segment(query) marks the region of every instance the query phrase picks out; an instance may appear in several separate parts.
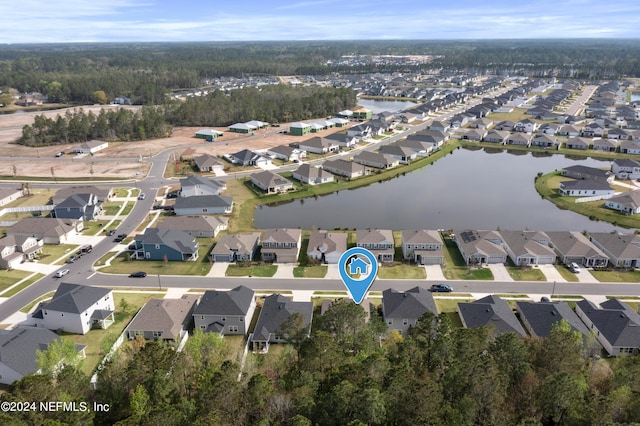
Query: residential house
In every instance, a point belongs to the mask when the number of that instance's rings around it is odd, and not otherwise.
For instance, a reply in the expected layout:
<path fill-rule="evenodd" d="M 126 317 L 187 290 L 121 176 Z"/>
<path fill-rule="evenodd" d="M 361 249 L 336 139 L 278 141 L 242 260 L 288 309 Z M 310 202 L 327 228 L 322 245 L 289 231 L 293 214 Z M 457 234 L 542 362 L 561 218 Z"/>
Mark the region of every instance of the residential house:
<path fill-rule="evenodd" d="M 213 238 L 217 236 L 220 231 L 227 229 L 229 217 L 222 216 L 200 215 L 195 215 L 193 216 L 165 216 L 158 226 L 167 229 L 175 229 L 185 232 L 194 237 L 201 238 Z"/>
<path fill-rule="evenodd" d="M 636 140 L 635 136 L 634 140 L 630 140 L 622 141 L 620 144 L 620 152 L 622 153 L 633 154 L 640 154 L 640 141 Z"/>
<path fill-rule="evenodd" d="M 289 132 L 291 135 L 298 136 L 302 136 L 311 133 L 312 129 L 311 125 L 301 122 L 296 122 L 291 124 L 289 128 Z"/>
<path fill-rule="evenodd" d="M 449 130 L 450 126 L 448 122 L 440 121 L 433 121 L 429 128 L 431 129 L 429 130 L 435 130 L 443 132 L 447 132 Z"/>
<path fill-rule="evenodd" d="M 350 110 L 345 110 L 338 112 L 336 115 L 336 117 L 348 120 L 350 120 L 353 118 L 354 112 Z"/>
<path fill-rule="evenodd" d="M 586 150 L 590 148 L 592 141 L 589 139 L 582 137 L 571 137 L 566 141 L 565 146 L 567 149 Z"/>
<path fill-rule="evenodd" d="M 635 234 L 627 234 L 596 232 L 589 233 L 589 236 L 591 241 L 608 256 L 611 265 L 617 268 L 640 268 L 640 236 Z"/>
<path fill-rule="evenodd" d="M 607 255 L 579 232 L 573 231 L 554 231 L 545 233 L 550 237 L 550 242 L 561 262 L 566 265 L 573 263 L 587 267 L 595 267 L 606 266 L 608 259 Z"/>
<path fill-rule="evenodd" d="M 28 375 L 35 374 L 40 372 L 37 362 L 37 352 L 46 350 L 50 344 L 60 338 L 57 334 L 49 330 L 41 328 L 23 326 L 19 326 L 10 330 L 0 332 L 0 383 L 10 385 Z M 84 357 L 84 345 L 76 345 L 76 349 L 80 357 Z"/>
<path fill-rule="evenodd" d="M 615 174 L 616 179 L 625 180 L 635 180 L 640 178 L 640 162 L 632 159 L 615 159 L 612 163 L 611 167 L 611 171 Z"/>
<path fill-rule="evenodd" d="M 202 129 L 200 130 L 195 132 L 195 137 L 200 139 L 204 139 L 208 141 L 213 141 L 217 138 L 223 136 L 223 132 L 212 129 Z"/>
<path fill-rule="evenodd" d="M 218 174 L 224 173 L 224 164 L 215 156 L 207 154 L 203 154 L 194 158 L 196 166 L 200 172 L 208 172 Z"/>
<path fill-rule="evenodd" d="M 202 195 L 198 196 L 180 197 L 175 200 L 175 204 L 173 206 L 173 210 L 176 215 L 218 214 L 231 214 L 233 207 L 232 197 L 217 195 Z"/>
<path fill-rule="evenodd" d="M 56 218 L 65 219 L 78 219 L 88 221 L 95 219 L 102 211 L 102 205 L 94 194 L 77 194 L 70 196 L 54 207 L 53 212 Z"/>
<path fill-rule="evenodd" d="M 44 218 L 39 218 L 31 217 L 23 219 L 12 226 L 6 232 L 7 236 L 33 237 L 38 240 L 42 240 L 44 244 L 63 244 L 68 242 L 70 238 L 78 234 L 85 228 L 82 220 L 52 218 L 48 217 Z"/>
<path fill-rule="evenodd" d="M 544 123 L 538 128 L 539 132 L 550 135 L 555 135 L 559 129 L 561 125 L 554 123 Z"/>
<path fill-rule="evenodd" d="M 615 190 L 606 181 L 590 179 L 586 179 L 582 180 L 573 180 L 560 182 L 559 187 L 559 193 L 564 196 L 572 196 L 587 197 L 607 195 L 611 195 L 615 193 Z"/>
<path fill-rule="evenodd" d="M 206 291 L 193 312 L 194 328 L 207 332 L 211 332 L 223 335 L 246 335 L 248 331 L 256 307 L 256 303 L 253 290 L 245 286 L 239 286 L 227 291 L 215 290 L 210 290 Z"/>
<path fill-rule="evenodd" d="M 211 260 L 214 262 L 225 262 L 252 261 L 258 248 L 260 237 L 260 232 L 248 232 L 250 233 L 232 234 L 225 234 L 221 236 L 213 249 L 211 253 Z"/>
<path fill-rule="evenodd" d="M 576 179 L 588 179 L 604 181 L 611 183 L 615 176 L 611 171 L 607 170 L 601 169 L 580 165 L 576 165 L 572 166 L 568 166 L 560 170 L 563 177 L 564 176 Z"/>
<path fill-rule="evenodd" d="M 247 123 L 236 123 L 228 127 L 229 132 L 247 134 L 255 132 L 256 129 L 257 131 L 257 127 L 253 125 L 251 125 Z"/>
<path fill-rule="evenodd" d="M 482 141 L 486 136 L 488 134 L 487 130 L 483 129 L 479 129 L 473 128 L 468 130 L 467 130 L 462 137 L 463 139 L 468 140 Z"/>
<path fill-rule="evenodd" d="M 266 156 L 247 149 L 234 153 L 226 155 L 225 156 L 228 160 L 234 164 L 242 166 L 248 166 L 265 167 L 271 165 L 271 158 Z"/>
<path fill-rule="evenodd" d="M 587 300 L 582 300 L 576 303 L 575 310 L 577 316 L 581 319 L 611 357 L 612 356 L 636 354 L 640 348 L 640 315 L 626 304 L 616 299 L 610 299 L 597 306 L 592 302 Z"/>
<path fill-rule="evenodd" d="M 353 162 L 366 166 L 375 168 L 380 169 L 389 169 L 395 167 L 399 165 L 399 160 L 390 156 L 384 154 L 367 151 L 362 151 L 353 157 Z"/>
<path fill-rule="evenodd" d="M 419 157 L 424 157 L 428 156 L 431 152 L 435 150 L 435 145 L 431 143 L 420 140 L 413 139 L 415 135 L 411 135 L 405 139 L 400 140 L 394 143 L 393 145 L 404 148 L 407 148 L 412 151 Z M 401 158 L 397 158 L 399 162 Z"/>
<path fill-rule="evenodd" d="M 356 246 L 364 248 L 372 252 L 379 262 L 394 262 L 395 246 L 392 230 L 368 229 L 356 230 Z"/>
<path fill-rule="evenodd" d="M 340 145 L 337 141 L 321 137 L 314 137 L 298 144 L 299 149 L 304 150 L 310 153 L 321 154 L 326 154 L 332 152 L 338 152 L 340 148 Z"/>
<path fill-rule="evenodd" d="M 505 142 L 506 144 L 513 145 L 530 146 L 531 142 L 531 135 L 527 133 L 511 133 L 507 138 Z"/>
<path fill-rule="evenodd" d="M 379 151 L 381 154 L 385 154 L 394 158 L 398 160 L 402 164 L 408 164 L 416 158 L 418 154 L 415 150 L 396 144 L 390 145 L 384 145 L 380 147 Z"/>
<path fill-rule="evenodd" d="M 595 122 L 591 122 L 593 123 L 589 123 L 584 126 L 582 134 L 587 137 L 602 137 L 604 134 L 604 130 L 605 132 L 604 126 Z"/>
<path fill-rule="evenodd" d="M 615 152 L 620 144 L 619 140 L 611 139 L 594 139 L 593 142 L 592 149 L 601 151 L 610 152 Z"/>
<path fill-rule="evenodd" d="M 458 312 L 464 327 L 469 328 L 488 327 L 490 335 L 495 336 L 506 333 L 513 333 L 521 337 L 526 336 L 526 333 L 509 304 L 503 299 L 495 295 L 490 295 L 469 303 L 458 303 Z"/>
<path fill-rule="evenodd" d="M 361 140 L 369 140 L 373 136 L 372 129 L 366 122 L 362 124 L 358 125 L 352 127 L 347 130 L 347 135 L 351 137 L 355 137 Z"/>
<path fill-rule="evenodd" d="M 262 236 L 262 246 L 261 251 L 264 262 L 283 263 L 297 263 L 299 251 L 301 246 L 301 230 L 297 229 L 267 229 Z"/>
<path fill-rule="evenodd" d="M 554 326 L 563 320 L 569 324 L 571 331 L 580 333 L 585 341 L 591 340 L 591 333 L 584 323 L 576 314 L 568 303 L 563 301 L 557 302 L 532 302 L 520 301 L 516 303 L 516 310 L 519 315 L 523 325 L 530 335 L 535 337 L 546 338 L 550 337 Z"/>
<path fill-rule="evenodd" d="M 324 170 L 320 167 L 311 165 L 307 163 L 301 165 L 298 169 L 293 172 L 292 177 L 295 179 L 307 184 L 312 185 L 326 183 L 334 181 L 334 175 Z"/>
<path fill-rule="evenodd" d="M 343 133 L 333 133 L 324 137 L 325 140 L 335 143 L 337 143 L 340 148 L 351 148 L 356 146 L 358 142 L 358 137 Z"/>
<path fill-rule="evenodd" d="M 415 287 L 404 292 L 400 292 L 394 289 L 388 289 L 383 291 L 382 310 L 383 319 L 386 324 L 389 331 L 396 330 L 405 336 L 411 326 L 415 326 L 420 318 L 427 312 L 431 312 L 434 316 L 438 315 L 437 309 L 431 292 L 424 288 L 420 287 Z"/>
<path fill-rule="evenodd" d="M 559 146 L 559 142 L 557 140 L 556 136 L 552 134 L 538 133 L 539 134 L 534 134 L 530 144 L 531 146 L 535 146 L 547 148 L 551 148 L 553 147 L 557 148 Z"/>
<path fill-rule="evenodd" d="M 610 198 L 605 201 L 605 207 L 615 210 L 619 211 L 625 214 L 636 214 L 640 213 L 640 190 L 633 190 L 633 191 L 622 193 L 618 195 L 614 196 Z"/>
<path fill-rule="evenodd" d="M 578 127 L 571 125 L 567 124 L 560 127 L 557 132 L 558 135 L 566 136 L 571 137 L 577 137 L 581 135 L 581 129 Z"/>
<path fill-rule="evenodd" d="M 180 179 L 180 183 L 181 189 L 179 193 L 180 197 L 206 196 L 215 195 L 219 195 L 222 191 L 226 190 L 226 183 L 220 180 L 210 179 L 194 175 L 192 175 L 186 178 Z"/>
<path fill-rule="evenodd" d="M 482 231 L 464 230 L 466 231 L 456 232 L 452 237 L 467 265 L 472 264 L 505 264 L 507 257 L 507 253 L 503 246 L 503 239 L 497 231 Z"/>
<path fill-rule="evenodd" d="M 511 121 L 505 120 L 500 122 L 499 122 L 495 125 L 494 130 L 499 131 L 513 131 L 515 127 L 515 123 Z"/>
<path fill-rule="evenodd" d="M 255 173 L 250 176 L 251 183 L 266 193 L 277 193 L 286 192 L 294 189 L 292 182 L 285 178 L 271 171 L 262 171 L 264 172 Z"/>
<path fill-rule="evenodd" d="M 344 177 L 348 179 L 352 179 L 363 176 L 367 174 L 366 168 L 362 165 L 351 161 L 347 161 L 342 159 L 338 159 L 334 160 L 328 160 L 323 163 L 322 166 L 323 169 L 336 175 Z"/>
<path fill-rule="evenodd" d="M 193 321 L 193 313 L 198 301 L 198 297 L 193 295 L 185 295 L 180 299 L 170 298 L 152 298 L 142 307 L 131 321 L 124 331 L 130 341 L 140 336 L 146 340 L 157 341 L 165 341 L 177 344 L 182 340 L 191 328 Z"/>
<path fill-rule="evenodd" d="M 514 130 L 517 132 L 533 133 L 534 132 L 538 129 L 539 125 L 538 123 L 532 120 L 528 119 L 524 119 L 519 121 L 515 123 Z"/>
<path fill-rule="evenodd" d="M 436 264 L 441 265 L 444 263 L 443 246 L 443 242 L 439 232 L 434 230 L 404 230 L 402 233 L 402 250 L 404 260 L 413 260 L 416 264 L 423 265 L 431 265 Z"/>
<path fill-rule="evenodd" d="M 198 253 L 199 245 L 195 237 L 185 232 L 176 229 L 157 227 L 159 228 L 146 228 L 144 232 L 135 236 L 135 258 L 148 260 L 185 261 L 196 261 L 199 255 Z"/>
<path fill-rule="evenodd" d="M 340 257 L 347 249 L 347 244 L 348 234 L 343 232 L 334 232 L 317 230 L 313 230 L 310 236 L 307 252 L 308 257 L 321 263 L 332 264 L 338 264 Z"/>
<path fill-rule="evenodd" d="M 618 128 L 612 128 L 607 131 L 607 137 L 608 139 L 619 140 L 629 140 L 630 138 L 630 134 L 626 131 L 622 129 Z"/>
<path fill-rule="evenodd" d="M 71 152 L 82 155 L 92 155 L 97 152 L 107 148 L 108 146 L 108 142 L 96 140 L 91 140 L 81 144 L 78 146 L 73 148 Z"/>
<path fill-rule="evenodd" d="M 280 294 L 273 294 L 265 298 L 253 333 L 250 337 L 251 347 L 254 352 L 263 353 L 267 353 L 271 343 L 283 343 L 287 342 L 288 336 L 283 333 L 280 328 L 282 323 L 294 314 L 301 315 L 308 334 L 310 333 L 313 311 L 313 302 L 295 302 Z"/>
<path fill-rule="evenodd" d="M 339 117 L 335 117 L 328 120 L 327 121 L 331 122 L 336 127 L 344 127 L 348 125 L 350 120 Z"/>
<path fill-rule="evenodd" d="M 301 160 L 306 157 L 306 151 L 295 148 L 285 145 L 281 145 L 268 149 L 267 153 L 274 158 L 280 159 L 289 162 L 296 162 Z"/>
<path fill-rule="evenodd" d="M 93 194 L 97 198 L 98 202 L 103 203 L 110 200 L 114 195 L 113 188 L 109 187 L 85 186 L 69 186 L 71 187 L 66 187 L 59 190 L 51 197 L 52 204 L 57 205 L 59 204 L 72 195 L 85 194 Z"/>
<path fill-rule="evenodd" d="M 36 258 L 38 254 L 42 253 L 42 241 L 30 236 L 22 236 L 8 235 L 0 239 L 0 269 L 4 269 L 11 270 L 18 266 L 19 264 Z"/>
<path fill-rule="evenodd" d="M 24 192 L 22 188 L 0 188 L 0 208 L 24 196 Z"/>
<path fill-rule="evenodd" d="M 489 131 L 482 141 L 486 142 L 504 144 L 509 136 L 510 135 L 510 131 L 503 131 L 495 129 L 490 131 Z"/>
<path fill-rule="evenodd" d="M 65 283 L 61 283 L 50 301 L 42 303 L 32 315 L 37 327 L 42 327 L 51 330 L 84 335 L 93 328 L 107 329 L 114 321 L 114 312 L 115 306 L 112 289 Z"/>
<path fill-rule="evenodd" d="M 526 266 L 550 264 L 554 264 L 556 259 L 556 255 L 554 251 L 550 246 L 549 236 L 544 232 L 524 231 L 499 231 L 501 238 L 502 236 L 503 246 L 513 263 L 518 266 Z"/>

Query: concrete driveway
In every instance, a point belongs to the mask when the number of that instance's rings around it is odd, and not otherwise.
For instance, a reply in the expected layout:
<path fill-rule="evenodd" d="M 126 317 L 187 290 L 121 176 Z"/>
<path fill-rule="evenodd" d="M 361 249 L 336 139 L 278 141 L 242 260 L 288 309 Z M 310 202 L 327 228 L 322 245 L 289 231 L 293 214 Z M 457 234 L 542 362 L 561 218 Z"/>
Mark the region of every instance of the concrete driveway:
<path fill-rule="evenodd" d="M 590 271 L 585 268 L 581 268 L 580 272 L 576 274 L 577 278 L 580 283 L 596 283 L 600 282 L 590 273 Z"/>
<path fill-rule="evenodd" d="M 227 268 L 228 268 L 229 264 L 230 263 L 220 262 L 215 262 L 212 266 L 209 273 L 206 275 L 209 277 L 225 277 Z"/>
<path fill-rule="evenodd" d="M 557 268 L 553 265 L 538 265 L 538 268 L 542 271 L 546 278 L 547 282 L 566 282 L 566 280 L 560 273 Z"/>
<path fill-rule="evenodd" d="M 276 272 L 273 277 L 274 278 L 293 278 L 293 270 L 295 266 L 294 264 L 277 264 L 277 268 Z"/>
<path fill-rule="evenodd" d="M 504 264 L 487 264 L 488 268 L 492 271 L 495 281 L 513 282 L 514 280 L 510 275 L 507 270 Z"/>
<path fill-rule="evenodd" d="M 425 265 L 424 267 L 426 274 L 426 279 L 429 280 L 445 280 L 445 278 L 442 271 L 441 265 Z"/>

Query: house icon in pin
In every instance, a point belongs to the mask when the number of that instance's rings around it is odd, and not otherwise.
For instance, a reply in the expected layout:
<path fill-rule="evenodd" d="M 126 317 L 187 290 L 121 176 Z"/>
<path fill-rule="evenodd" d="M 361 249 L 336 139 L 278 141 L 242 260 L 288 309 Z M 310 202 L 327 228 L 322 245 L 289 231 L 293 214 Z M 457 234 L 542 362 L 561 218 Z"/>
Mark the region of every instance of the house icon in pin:
<path fill-rule="evenodd" d="M 348 266 L 349 266 L 349 273 L 352 275 L 360 274 L 362 275 L 366 275 L 368 270 L 369 264 L 360 258 L 355 255 L 350 262 Z"/>

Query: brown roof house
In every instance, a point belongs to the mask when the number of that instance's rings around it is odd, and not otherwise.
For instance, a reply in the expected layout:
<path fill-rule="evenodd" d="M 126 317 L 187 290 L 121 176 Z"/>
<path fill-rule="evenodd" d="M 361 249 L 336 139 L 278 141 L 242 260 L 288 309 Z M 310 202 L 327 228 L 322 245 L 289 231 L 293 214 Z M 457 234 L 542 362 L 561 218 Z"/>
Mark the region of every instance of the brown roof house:
<path fill-rule="evenodd" d="M 262 236 L 262 246 L 261 251 L 264 262 L 283 263 L 297 263 L 299 250 L 301 245 L 301 230 L 297 229 L 267 229 Z"/>
<path fill-rule="evenodd" d="M 286 192 L 294 189 L 292 182 L 285 178 L 277 174 L 270 171 L 262 171 L 264 172 L 255 173 L 250 176 L 250 179 L 252 183 L 266 193 L 277 193 Z"/>
<path fill-rule="evenodd" d="M 83 221 L 72 219 L 64 219 L 45 217 L 47 218 L 25 218 L 14 225 L 5 232 L 9 235 L 27 237 L 33 237 L 44 242 L 44 244 L 62 244 L 67 242 L 71 237 L 76 235 L 84 229 Z"/>
<path fill-rule="evenodd" d="M 221 236 L 211 253 L 211 260 L 214 262 L 224 262 L 251 261 L 256 253 L 260 239 L 260 232 L 249 232 L 251 233 L 233 234 L 226 234 Z"/>
<path fill-rule="evenodd" d="M 337 264 L 341 256 L 347 249 L 347 241 L 348 237 L 347 233 L 341 232 L 334 232 L 315 230 L 310 235 L 307 254 L 310 259 L 316 260 L 322 263 L 333 264 Z"/>
<path fill-rule="evenodd" d="M 193 321 L 193 313 L 198 301 L 198 296 L 186 295 L 179 299 L 160 299 L 152 298 L 144 305 L 132 320 L 125 330 L 125 332 L 129 339 L 134 339 L 138 336 L 142 337 L 146 340 L 161 340 L 179 342 L 184 338 L 190 328 Z"/>

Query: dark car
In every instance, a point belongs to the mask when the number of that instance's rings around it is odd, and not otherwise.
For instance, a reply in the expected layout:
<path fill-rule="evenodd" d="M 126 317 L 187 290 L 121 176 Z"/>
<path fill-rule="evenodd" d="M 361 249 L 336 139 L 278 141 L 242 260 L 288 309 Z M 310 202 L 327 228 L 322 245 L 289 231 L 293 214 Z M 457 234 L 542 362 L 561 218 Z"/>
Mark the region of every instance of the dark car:
<path fill-rule="evenodd" d="M 120 234 L 113 240 L 116 242 L 120 242 L 124 240 L 127 236 L 127 234 Z"/>
<path fill-rule="evenodd" d="M 74 254 L 67 259 L 66 263 L 71 264 L 69 263 L 73 263 L 80 258 L 80 255 L 76 254 Z"/>
<path fill-rule="evenodd" d="M 129 277 L 139 278 L 143 278 L 147 276 L 147 273 L 143 271 L 137 271 L 139 272 L 134 272 L 129 275 Z"/>
<path fill-rule="evenodd" d="M 167 194 L 166 198 L 170 199 L 177 198 L 178 196 L 177 192 L 172 192 Z"/>
<path fill-rule="evenodd" d="M 164 206 L 162 205 L 153 205 L 152 209 L 155 210 L 159 210 L 164 209 Z"/>
<path fill-rule="evenodd" d="M 116 233 L 115 229 L 112 229 L 110 230 L 105 234 L 110 237 L 111 236 L 115 235 L 115 231 Z"/>
<path fill-rule="evenodd" d="M 451 292 L 454 290 L 453 289 L 450 285 L 443 283 L 439 284 L 435 284 L 431 286 L 431 291 L 434 292 Z"/>

